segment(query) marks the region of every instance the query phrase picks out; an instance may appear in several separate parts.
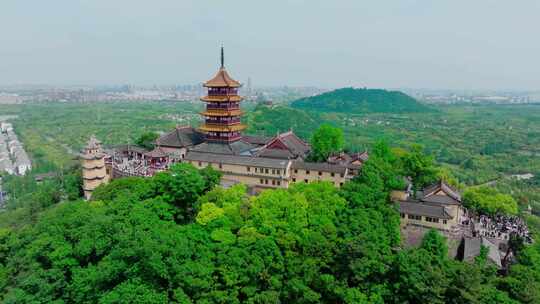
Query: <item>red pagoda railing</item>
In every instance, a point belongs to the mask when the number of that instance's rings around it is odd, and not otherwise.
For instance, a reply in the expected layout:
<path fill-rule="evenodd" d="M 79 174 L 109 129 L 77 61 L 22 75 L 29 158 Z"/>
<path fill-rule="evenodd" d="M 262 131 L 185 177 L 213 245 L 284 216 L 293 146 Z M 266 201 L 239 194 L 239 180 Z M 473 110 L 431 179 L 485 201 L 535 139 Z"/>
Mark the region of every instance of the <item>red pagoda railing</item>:
<path fill-rule="evenodd" d="M 237 95 L 238 93 L 238 89 L 236 88 L 209 88 L 208 91 L 208 95 L 211 96 L 220 96 Z"/>
<path fill-rule="evenodd" d="M 224 103 L 226 104 L 219 103 L 221 104 L 213 103 L 208 103 L 207 105 L 207 109 L 222 109 L 226 110 L 231 109 L 238 109 L 240 108 L 239 103 Z"/>

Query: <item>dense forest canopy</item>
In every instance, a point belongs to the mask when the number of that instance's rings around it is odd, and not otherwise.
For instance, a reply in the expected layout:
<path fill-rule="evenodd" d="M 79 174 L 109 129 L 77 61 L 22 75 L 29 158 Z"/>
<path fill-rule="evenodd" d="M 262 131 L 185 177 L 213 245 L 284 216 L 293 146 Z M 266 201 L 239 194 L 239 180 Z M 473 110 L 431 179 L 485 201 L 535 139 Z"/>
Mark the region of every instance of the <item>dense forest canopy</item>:
<path fill-rule="evenodd" d="M 300 109 L 311 110 L 323 112 L 359 113 L 403 113 L 426 112 L 434 111 L 432 109 L 422 104 L 413 98 L 402 92 L 396 91 L 390 91 L 379 89 L 371 89 L 343 88 L 315 96 L 302 98 L 292 102 L 292 107 Z"/>
<path fill-rule="evenodd" d="M 98 190 L 92 202 L 80 202 L 80 175 L 71 155 L 94 133 L 107 144 L 131 143 L 144 133 L 165 131 L 177 124 L 196 123 L 198 104 L 180 103 L 143 102 L 137 103 L 70 104 L 59 103 L 6 106 L 0 113 L 18 114 L 16 129 L 33 159 L 37 169 L 29 176 L 4 178 L 4 185 L 12 194 L 6 211 L 0 213 L 0 303 L 11 303 L 377 303 L 539 303 L 540 245 L 517 246 L 517 261 L 505 276 L 498 275 L 482 253 L 472 264 L 459 262 L 445 256 L 446 243 L 443 237 L 434 232 L 427 235 L 419 248 L 404 248 L 399 233 L 399 214 L 388 201 L 389 189 L 402 188 L 402 175 L 414 176 L 417 189 L 443 176 L 446 181 L 480 184 L 488 182 L 498 188 L 497 192 L 473 192 L 468 202 L 482 212 L 497 210 L 522 211 L 531 205 L 533 215 L 525 215 L 538 240 L 540 202 L 540 149 L 540 106 L 478 106 L 462 105 L 438 106 L 439 111 L 428 113 L 367 113 L 361 114 L 316 112 L 285 106 L 258 106 L 246 116 L 250 133 L 270 135 L 293 128 L 303 139 L 309 139 L 321 124 L 328 123 L 344 130 L 345 149 L 370 150 L 370 158 L 357 178 L 338 189 L 326 184 L 297 185 L 286 190 L 269 191 L 257 197 L 249 197 L 241 185 L 227 190 L 214 187 L 220 175 L 211 169 L 199 170 L 184 166 L 175 169 L 182 178 L 164 174 L 151 179 L 128 178 L 116 181 Z M 32 174 L 56 171 L 56 176 L 37 184 Z M 526 181 L 509 178 L 509 174 L 533 172 L 536 178 Z M 393 145 L 391 149 L 376 140 L 383 136 Z M 496 205 L 488 204 L 492 195 L 502 200 Z M 515 202 L 498 196 L 498 192 L 513 196 Z M 500 142 L 509 143 L 502 148 L 496 148 Z M 423 150 L 412 143 L 422 143 Z"/>
<path fill-rule="evenodd" d="M 151 178 L 128 178 L 115 180 L 97 189 L 91 202 L 65 201 L 41 207 L 38 214 L 20 218 L 18 225 L 0 225 L 0 298 L 3 303 L 403 303 L 538 303 L 540 299 L 540 245 L 519 246 L 517 263 L 511 267 L 507 276 L 499 276 L 483 254 L 470 264 L 448 258 L 446 240 L 436 231 L 428 232 L 419 248 L 404 249 L 400 237 L 399 214 L 389 199 L 391 190 L 403 187 L 401 175 L 409 172 L 421 181 L 431 179 L 432 172 L 437 171 L 430 158 L 415 151 L 395 153 L 383 142 L 378 142 L 359 175 L 339 189 L 328 183 L 295 184 L 288 189 L 268 190 L 257 196 L 249 196 L 242 184 L 226 189 L 217 186 L 220 174 L 211 168 L 199 170 L 188 164 L 180 164 Z M 9 213 L 32 206 L 17 207 Z M 410 166 L 413 161 L 424 165 Z"/>

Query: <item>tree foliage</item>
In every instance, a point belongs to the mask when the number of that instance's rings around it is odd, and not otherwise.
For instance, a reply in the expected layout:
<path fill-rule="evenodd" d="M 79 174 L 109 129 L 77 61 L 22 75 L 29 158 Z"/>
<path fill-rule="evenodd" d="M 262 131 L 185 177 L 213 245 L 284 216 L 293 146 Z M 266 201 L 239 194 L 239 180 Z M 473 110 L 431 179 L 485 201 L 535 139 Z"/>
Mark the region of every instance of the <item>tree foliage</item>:
<path fill-rule="evenodd" d="M 485 186 L 481 186 L 479 187 L 471 187 L 466 190 L 463 195 L 463 200 L 466 207 L 479 213 L 491 215 L 499 214 L 514 215 L 518 213 L 518 206 L 516 201 L 510 195 L 501 193 L 497 189 Z"/>
<path fill-rule="evenodd" d="M 365 113 L 400 113 L 423 112 L 428 112 L 432 111 L 430 108 L 420 103 L 413 98 L 399 91 L 389 91 L 377 89 L 365 89 L 343 88 L 318 95 L 297 100 L 292 103 L 293 108 L 306 109 L 324 112 L 333 112 L 354 113 L 358 114 Z"/>
<path fill-rule="evenodd" d="M 383 142 L 378 142 L 359 175 L 340 189 L 324 182 L 294 184 L 287 189 L 267 190 L 256 196 L 249 196 L 243 184 L 226 189 L 216 186 L 220 175 L 210 168 L 199 170 L 190 165 L 180 164 L 151 178 L 124 178 L 96 188 L 91 202 L 75 201 L 49 205 L 37 213 L 33 224 L 0 229 L 0 302 L 6 303 L 455 303 L 538 303 L 540 276 L 540 249 L 538 245 L 526 246 L 516 251 L 518 263 L 510 267 L 509 276 L 499 277 L 491 266 L 480 258 L 474 263 L 459 262 L 448 258 L 446 239 L 434 231 L 427 232 L 419 248 L 401 249 L 399 215 L 389 198 L 390 190 L 401 187 L 401 159 Z"/>
<path fill-rule="evenodd" d="M 329 155 L 334 152 L 339 152 L 343 150 L 344 144 L 344 138 L 343 131 L 339 128 L 334 127 L 328 124 L 323 124 L 316 130 L 312 136 L 311 141 L 311 147 L 312 149 L 310 157 L 311 161 L 321 162 L 326 161 Z"/>
<path fill-rule="evenodd" d="M 145 132 L 138 137 L 135 142 L 137 145 L 142 147 L 148 150 L 150 150 L 154 149 L 155 144 L 155 140 L 160 136 L 155 132 Z"/>

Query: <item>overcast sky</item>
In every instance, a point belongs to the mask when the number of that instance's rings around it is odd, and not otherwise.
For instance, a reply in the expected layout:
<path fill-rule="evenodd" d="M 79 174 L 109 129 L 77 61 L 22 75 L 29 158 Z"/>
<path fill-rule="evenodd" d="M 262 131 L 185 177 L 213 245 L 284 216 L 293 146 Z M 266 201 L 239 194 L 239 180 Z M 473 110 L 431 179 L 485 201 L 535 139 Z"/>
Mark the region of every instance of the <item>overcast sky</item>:
<path fill-rule="evenodd" d="M 332 87 L 347 86 L 471 89 L 540 89 L 540 0 L 534 0 L 358 0 L 292 1 L 270 0 L 214 0 L 0 0 L 0 84 L 173 84 L 198 83 L 208 79 L 218 67 L 220 43 L 225 44 L 226 66 L 234 77 L 245 83 L 250 76 L 254 85 L 308 85 Z"/>

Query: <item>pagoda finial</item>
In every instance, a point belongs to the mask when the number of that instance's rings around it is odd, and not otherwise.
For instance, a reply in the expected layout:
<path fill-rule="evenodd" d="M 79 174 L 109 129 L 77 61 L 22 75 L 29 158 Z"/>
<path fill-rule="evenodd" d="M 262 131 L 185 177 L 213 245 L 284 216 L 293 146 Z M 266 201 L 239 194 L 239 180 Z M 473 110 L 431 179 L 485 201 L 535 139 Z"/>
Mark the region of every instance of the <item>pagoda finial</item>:
<path fill-rule="evenodd" d="M 224 68 L 224 47 L 222 43 L 221 48 L 221 68 Z"/>

